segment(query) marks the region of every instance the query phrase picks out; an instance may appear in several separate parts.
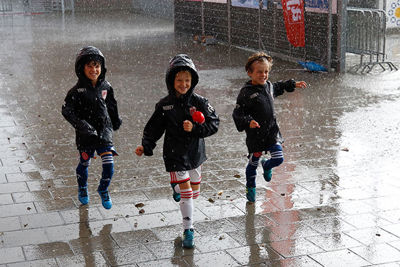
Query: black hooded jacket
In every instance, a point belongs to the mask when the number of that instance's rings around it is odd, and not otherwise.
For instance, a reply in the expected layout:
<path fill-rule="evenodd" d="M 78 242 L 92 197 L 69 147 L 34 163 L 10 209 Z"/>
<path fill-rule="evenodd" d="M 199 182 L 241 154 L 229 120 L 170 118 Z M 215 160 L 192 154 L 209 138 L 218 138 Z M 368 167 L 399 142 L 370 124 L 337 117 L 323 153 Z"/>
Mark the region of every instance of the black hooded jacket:
<path fill-rule="evenodd" d="M 114 97 L 114 92 L 109 82 L 105 81 L 105 76 L 106 70 L 104 57 L 100 50 L 93 46 L 89 46 L 81 49 L 77 56 L 75 63 L 75 72 L 78 77 L 78 81 L 76 85 L 68 91 L 65 101 L 62 107 L 62 114 L 72 125 L 76 131 L 76 143 L 78 150 L 93 149 L 113 145 L 113 130 L 118 130 L 122 122 L 119 117 L 117 103 Z M 91 60 L 100 61 L 102 70 L 95 87 L 93 87 L 92 82 L 84 75 L 84 65 Z"/>
<path fill-rule="evenodd" d="M 276 119 L 274 108 L 274 97 L 284 94 L 284 91 L 291 92 L 295 89 L 295 80 L 287 80 L 289 81 L 272 83 L 268 81 L 265 85 L 252 85 L 251 81 L 248 81 L 241 90 L 237 98 L 236 106 L 232 114 L 236 127 L 239 132 L 246 130 L 246 143 L 249 153 L 260 152 L 265 151 L 270 146 L 283 141 L 279 129 Z M 250 128 L 251 119 L 259 122 L 260 128 Z"/>
<path fill-rule="evenodd" d="M 142 144 L 144 148 L 144 155 L 151 156 L 158 140 L 159 140 L 165 132 L 163 148 L 163 158 L 167 172 L 190 170 L 197 168 L 206 160 L 204 137 L 210 136 L 218 131 L 219 119 L 214 109 L 209 103 L 207 99 L 193 92 L 194 88 L 197 84 L 199 78 L 195 67 L 192 61 L 187 55 L 179 54 L 172 59 L 166 73 L 166 83 L 168 90 L 168 96 L 164 97 L 156 104 L 154 112 L 145 127 L 143 135 Z M 176 73 L 183 70 L 190 71 L 192 78 L 191 86 L 187 93 L 177 98 L 174 86 L 174 81 Z M 204 114 L 205 121 L 202 125 L 193 121 L 190 112 L 194 108 Z M 190 120 L 193 124 L 193 128 L 191 132 L 184 131 L 182 123 L 186 120 Z"/>

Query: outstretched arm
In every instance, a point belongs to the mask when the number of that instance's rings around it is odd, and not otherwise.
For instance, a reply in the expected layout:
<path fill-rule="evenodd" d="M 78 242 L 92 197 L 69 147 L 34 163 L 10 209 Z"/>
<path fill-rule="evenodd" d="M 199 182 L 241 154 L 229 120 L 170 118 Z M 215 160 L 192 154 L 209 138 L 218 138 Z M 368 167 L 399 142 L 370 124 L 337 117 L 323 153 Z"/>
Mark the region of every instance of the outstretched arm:
<path fill-rule="evenodd" d="M 304 81 L 296 81 L 292 79 L 291 79 L 284 82 L 281 81 L 273 83 L 273 89 L 274 97 L 276 97 L 281 95 L 285 92 L 283 91 L 292 92 L 296 89 L 294 88 L 305 88 L 307 87 L 307 83 Z"/>

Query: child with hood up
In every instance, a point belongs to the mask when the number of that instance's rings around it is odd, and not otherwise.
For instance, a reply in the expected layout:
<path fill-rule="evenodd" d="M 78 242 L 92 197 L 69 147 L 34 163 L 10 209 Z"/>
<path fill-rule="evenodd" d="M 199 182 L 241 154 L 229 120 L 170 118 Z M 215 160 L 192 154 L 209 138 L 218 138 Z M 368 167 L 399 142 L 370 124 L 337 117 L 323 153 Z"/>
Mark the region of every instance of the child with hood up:
<path fill-rule="evenodd" d="M 115 150 L 113 144 L 113 131 L 118 130 L 122 122 L 118 113 L 117 102 L 114 96 L 114 91 L 109 82 L 105 80 L 106 69 L 104 56 L 98 48 L 92 46 L 82 47 L 77 56 L 75 63 L 75 71 L 78 78 L 77 84 L 72 88 L 68 92 L 62 107 L 62 114 L 69 123 L 75 128 L 77 149 L 78 149 L 80 157 L 76 171 L 78 187 L 78 199 L 84 205 L 88 204 L 90 200 L 88 190 L 88 167 L 95 152 L 101 157 L 103 170 L 101 179 L 97 190 L 99 194 L 104 208 L 109 210 L 112 206 L 112 202 L 108 190 L 114 171 L 114 165 L 113 156 L 118 155 Z"/>
<path fill-rule="evenodd" d="M 180 203 L 184 231 L 182 244 L 184 248 L 194 248 L 193 213 L 193 200 L 200 195 L 201 165 L 206 159 L 204 138 L 216 134 L 219 124 L 219 118 L 214 109 L 209 103 L 207 99 L 193 92 L 199 78 L 196 68 L 191 58 L 184 54 L 179 54 L 171 59 L 166 74 L 166 83 L 168 91 L 168 95 L 160 100 L 156 105 L 154 112 L 144 128 L 142 144 L 136 148 L 135 153 L 139 156 L 143 155 L 152 156 L 156 143 L 165 132 L 163 147 L 163 155 L 166 171 L 170 173 L 171 183 L 174 200 Z"/>

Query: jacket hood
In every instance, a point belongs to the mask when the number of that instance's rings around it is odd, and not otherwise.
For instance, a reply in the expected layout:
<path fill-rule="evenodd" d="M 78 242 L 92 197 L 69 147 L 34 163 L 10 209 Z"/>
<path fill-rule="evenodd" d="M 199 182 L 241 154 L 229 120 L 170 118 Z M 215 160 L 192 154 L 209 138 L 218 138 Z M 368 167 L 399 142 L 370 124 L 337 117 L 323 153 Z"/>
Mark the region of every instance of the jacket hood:
<path fill-rule="evenodd" d="M 99 80 L 104 80 L 105 76 L 105 74 L 107 70 L 105 66 L 105 60 L 104 56 L 101 51 L 97 48 L 93 46 L 82 47 L 81 49 L 77 55 L 75 62 L 75 72 L 78 78 L 81 79 L 87 79 L 85 75 L 84 74 L 84 65 L 88 62 L 92 60 L 100 61 L 102 69 L 101 73 L 99 77 Z"/>
<path fill-rule="evenodd" d="M 171 59 L 169 63 L 169 66 L 166 73 L 166 83 L 168 90 L 169 95 L 175 95 L 174 81 L 176 74 L 180 71 L 186 70 L 190 71 L 192 77 L 191 86 L 187 93 L 186 92 L 185 97 L 192 95 L 195 86 L 197 85 L 199 78 L 196 68 L 191 58 L 185 54 L 178 54 Z"/>

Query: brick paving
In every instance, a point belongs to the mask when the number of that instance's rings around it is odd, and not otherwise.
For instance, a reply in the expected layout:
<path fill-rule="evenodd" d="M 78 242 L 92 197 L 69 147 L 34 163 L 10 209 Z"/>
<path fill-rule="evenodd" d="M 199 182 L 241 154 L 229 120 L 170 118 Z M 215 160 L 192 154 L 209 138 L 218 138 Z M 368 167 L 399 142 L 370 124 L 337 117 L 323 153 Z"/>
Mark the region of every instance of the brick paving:
<path fill-rule="evenodd" d="M 251 52 L 222 46 L 204 46 L 192 43 L 190 37 L 175 35 L 170 22 L 128 13 L 115 12 L 103 14 L 46 14 L 30 16 L 0 16 L 0 196 L 0 266 L 246 266 L 400 266 L 400 220 L 399 193 L 400 101 L 399 72 L 365 76 L 309 73 L 299 70 L 297 64 L 276 60 L 270 77 L 273 81 L 291 78 L 308 81 L 309 88 L 278 97 L 275 102 L 278 119 L 285 140 L 284 147 L 285 163 L 274 170 L 272 183 L 265 183 L 261 175 L 257 178 L 257 203 L 250 204 L 246 202 L 244 170 L 247 160 L 243 134 L 236 131 L 231 116 L 238 91 L 246 79 L 243 65 Z M 201 197 L 195 201 L 195 249 L 185 251 L 180 245 L 182 229 L 179 207 L 172 198 L 168 175 L 165 171 L 161 156 L 162 140 L 158 142 L 154 157 L 136 158 L 133 150 L 140 141 L 143 128 L 157 101 L 166 94 L 164 75 L 168 59 L 178 52 L 188 53 L 195 60 L 200 76 L 197 92 L 207 97 L 220 115 L 221 125 L 218 134 L 206 139 L 208 160 L 204 165 Z M 90 44 L 99 47 L 106 56 L 108 70 L 107 77 L 115 89 L 124 124 L 115 136 L 115 144 L 120 156 L 115 159 L 115 173 L 110 189 L 114 204 L 111 210 L 103 209 L 96 191 L 101 169 L 101 160 L 94 160 L 89 170 L 90 205 L 79 206 L 74 172 L 77 162 L 73 129 L 61 116 L 61 106 L 67 90 L 77 81 L 73 71 L 74 57 L 80 47 Z M 399 48 L 396 41 L 389 46 L 395 63 L 399 63 Z"/>

